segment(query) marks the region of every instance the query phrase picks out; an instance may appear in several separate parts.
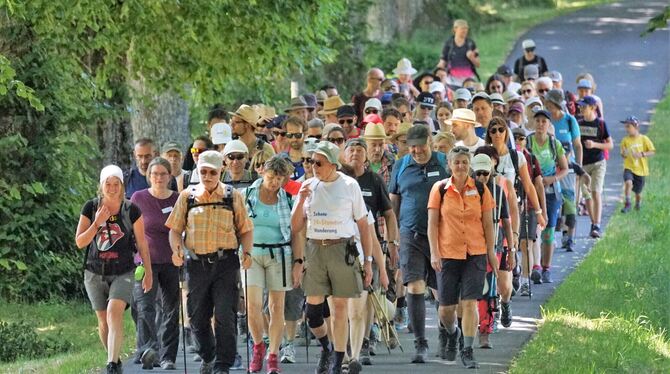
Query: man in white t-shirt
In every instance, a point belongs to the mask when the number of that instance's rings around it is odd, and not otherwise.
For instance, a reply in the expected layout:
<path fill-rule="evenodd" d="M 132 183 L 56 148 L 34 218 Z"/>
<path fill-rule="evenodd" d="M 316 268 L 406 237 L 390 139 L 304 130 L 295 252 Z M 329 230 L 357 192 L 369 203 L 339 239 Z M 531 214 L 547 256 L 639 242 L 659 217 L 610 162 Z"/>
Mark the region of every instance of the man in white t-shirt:
<path fill-rule="evenodd" d="M 453 111 L 451 119 L 446 122 L 452 126 L 452 131 L 457 141 L 454 146 L 463 146 L 467 147 L 473 156 L 476 149 L 486 144 L 484 140 L 476 135 L 475 128 L 477 124 L 475 113 L 471 109 L 460 108 Z"/>
<path fill-rule="evenodd" d="M 322 351 L 317 370 L 318 374 L 341 367 L 348 339 L 348 320 L 347 309 L 348 299 L 358 297 L 363 289 L 370 285 L 372 274 L 371 264 L 372 260 L 369 227 L 367 220 L 367 211 L 360 188 L 356 180 L 337 171 L 338 166 L 339 148 L 330 142 L 325 141 L 318 144 L 312 156 L 314 176 L 304 182 L 299 193 L 298 201 L 292 211 L 291 224 L 293 232 L 301 232 L 306 228 L 307 243 L 303 286 L 307 301 L 305 314 L 309 327 L 322 346 Z M 326 296 L 331 296 L 332 305 L 331 312 L 333 320 L 333 346 L 329 340 L 323 316 L 323 304 Z M 357 259 L 359 253 L 354 240 L 356 226 L 360 232 L 365 261 L 362 270 L 360 263 Z M 361 275 L 364 269 L 364 280 Z"/>

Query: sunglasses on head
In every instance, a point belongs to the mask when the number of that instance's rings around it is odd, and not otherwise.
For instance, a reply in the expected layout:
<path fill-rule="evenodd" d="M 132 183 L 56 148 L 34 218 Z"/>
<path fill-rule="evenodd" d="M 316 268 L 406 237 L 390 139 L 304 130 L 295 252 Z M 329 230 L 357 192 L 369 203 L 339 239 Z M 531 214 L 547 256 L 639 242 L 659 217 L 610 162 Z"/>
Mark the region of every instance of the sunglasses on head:
<path fill-rule="evenodd" d="M 475 172 L 475 174 L 477 177 L 482 176 L 488 177 L 490 174 L 490 172 L 488 171 L 483 170 L 479 170 Z"/>
<path fill-rule="evenodd" d="M 190 152 L 193 154 L 197 154 L 202 153 L 207 149 L 202 149 L 193 147 L 193 148 L 190 149 Z"/>
<path fill-rule="evenodd" d="M 237 160 L 242 160 L 246 158 L 246 155 L 242 154 L 232 154 L 232 153 L 227 155 L 227 158 L 232 161 Z"/>
<path fill-rule="evenodd" d="M 378 114 L 378 110 L 375 108 L 367 108 L 369 109 L 365 109 L 365 114 Z"/>
<path fill-rule="evenodd" d="M 342 125 L 347 124 L 351 124 L 355 121 L 352 119 L 341 119 L 337 121 Z"/>
<path fill-rule="evenodd" d="M 506 132 L 506 129 L 502 127 L 496 126 L 498 127 L 495 127 L 489 128 L 489 132 L 490 134 L 494 134 L 498 133 L 503 134 Z"/>
<path fill-rule="evenodd" d="M 320 134 L 316 135 L 310 135 L 306 137 L 309 138 L 313 138 L 319 140 L 322 138 L 322 135 Z"/>
<path fill-rule="evenodd" d="M 345 138 L 328 138 L 327 140 L 332 143 L 337 144 L 343 144 L 345 140 Z"/>
<path fill-rule="evenodd" d="M 303 137 L 303 133 L 286 133 L 286 137 L 290 139 L 294 138 L 297 139 L 301 139 Z"/>
<path fill-rule="evenodd" d="M 273 131 L 272 134 L 276 137 L 283 136 L 281 137 L 286 136 L 287 132 L 285 131 Z"/>

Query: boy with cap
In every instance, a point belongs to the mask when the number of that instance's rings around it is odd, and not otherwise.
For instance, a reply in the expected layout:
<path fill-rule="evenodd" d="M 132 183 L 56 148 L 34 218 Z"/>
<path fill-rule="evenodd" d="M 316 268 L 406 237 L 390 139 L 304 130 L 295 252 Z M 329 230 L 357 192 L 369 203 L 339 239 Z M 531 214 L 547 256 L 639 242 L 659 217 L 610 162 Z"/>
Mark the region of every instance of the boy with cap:
<path fill-rule="evenodd" d="M 432 117 L 433 111 L 436 105 L 435 98 L 432 93 L 428 92 L 421 92 L 417 98 L 417 107 L 415 119 L 418 121 L 422 121 L 427 124 L 432 133 L 436 133 L 439 129 L 439 126 L 435 125 Z"/>
<path fill-rule="evenodd" d="M 625 213 L 629 211 L 631 207 L 630 195 L 631 189 L 635 194 L 635 210 L 640 209 L 642 191 L 645 183 L 645 177 L 649 175 L 648 158 L 654 155 L 656 151 L 654 145 L 646 135 L 640 134 L 639 129 L 639 122 L 636 117 L 632 116 L 621 122 L 625 125 L 627 135 L 622 139 L 620 147 L 622 156 L 624 159 L 624 180 L 625 202 L 622 212 Z"/>
<path fill-rule="evenodd" d="M 544 75 L 548 70 L 548 68 L 544 58 L 535 54 L 536 44 L 532 39 L 527 39 L 522 42 L 523 55 L 517 59 L 514 65 L 514 72 L 518 77 L 519 83 L 528 80 L 528 76 L 525 75 L 524 68 L 529 65 L 535 65 L 537 68 L 537 75 L 540 76 Z"/>

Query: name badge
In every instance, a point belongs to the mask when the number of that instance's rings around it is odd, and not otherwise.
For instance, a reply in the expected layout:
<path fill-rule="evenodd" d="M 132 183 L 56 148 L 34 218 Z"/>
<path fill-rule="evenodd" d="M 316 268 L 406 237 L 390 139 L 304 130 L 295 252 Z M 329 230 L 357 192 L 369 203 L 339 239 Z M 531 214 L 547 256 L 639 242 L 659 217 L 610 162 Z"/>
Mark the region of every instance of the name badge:
<path fill-rule="evenodd" d="M 470 191 L 466 191 L 465 196 L 471 196 L 476 195 L 478 194 L 477 190 L 468 190 Z"/>
<path fill-rule="evenodd" d="M 372 192 L 370 191 L 366 191 L 362 190 L 361 193 L 362 191 L 362 196 L 365 197 L 372 197 Z"/>
<path fill-rule="evenodd" d="M 439 177 L 440 174 L 439 171 L 435 171 L 427 173 L 427 177 Z"/>
<path fill-rule="evenodd" d="M 171 207 L 167 207 L 162 209 L 162 213 L 165 214 L 169 213 L 173 211 L 173 207 L 169 206 Z"/>

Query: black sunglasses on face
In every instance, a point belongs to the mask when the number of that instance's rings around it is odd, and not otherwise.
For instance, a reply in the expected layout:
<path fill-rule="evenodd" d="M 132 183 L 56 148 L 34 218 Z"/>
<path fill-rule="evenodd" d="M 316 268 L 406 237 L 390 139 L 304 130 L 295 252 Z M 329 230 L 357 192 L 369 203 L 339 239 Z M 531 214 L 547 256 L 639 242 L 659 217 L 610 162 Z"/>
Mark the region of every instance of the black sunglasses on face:
<path fill-rule="evenodd" d="M 233 154 L 229 154 L 228 153 L 227 158 L 232 161 L 237 160 L 242 160 L 246 158 L 247 157 L 243 154 L 236 154 L 238 155 Z"/>
<path fill-rule="evenodd" d="M 528 89 L 520 91 L 525 94 L 529 94 L 532 93 L 532 89 Z"/>
<path fill-rule="evenodd" d="M 537 92 L 541 94 L 547 93 L 550 90 L 548 89 L 538 89 Z"/>
<path fill-rule="evenodd" d="M 297 139 L 301 139 L 303 137 L 303 133 L 286 133 L 286 137 L 290 139 L 294 138 Z"/>
<path fill-rule="evenodd" d="M 200 174 L 204 176 L 208 175 L 212 176 L 216 176 L 220 173 L 216 170 L 207 170 L 201 169 L 200 172 Z"/>
<path fill-rule="evenodd" d="M 453 148 L 452 148 L 451 152 L 458 154 L 465 154 L 469 153 L 469 149 L 466 147 L 462 146 L 458 146 Z"/>
<path fill-rule="evenodd" d="M 367 108 L 369 109 L 365 109 L 365 114 L 378 114 L 378 110 L 375 108 Z"/>
<path fill-rule="evenodd" d="M 272 132 L 275 137 L 284 136 L 286 136 L 287 132 L 285 131 L 274 131 Z"/>
<path fill-rule="evenodd" d="M 515 137 L 515 141 L 523 141 L 527 138 L 524 136 L 515 136 L 514 139 Z"/>
<path fill-rule="evenodd" d="M 528 52 L 533 52 L 535 51 L 535 47 L 530 47 L 532 48 L 526 48 L 525 51 Z"/>
<path fill-rule="evenodd" d="M 347 120 L 342 119 L 337 121 L 342 125 L 347 124 L 351 124 L 355 121 L 352 119 L 345 119 Z"/>
<path fill-rule="evenodd" d="M 320 161 L 312 159 L 312 161 L 311 159 L 313 165 L 317 167 L 322 167 L 323 165 L 324 164 Z"/>
<path fill-rule="evenodd" d="M 502 127 L 493 127 L 489 129 L 489 133 L 493 135 L 494 134 L 498 133 L 503 134 L 506 132 L 506 129 Z"/>
<path fill-rule="evenodd" d="M 489 171 L 479 170 L 480 171 L 476 171 L 475 174 L 477 177 L 482 176 L 486 176 L 487 178 L 490 174 L 490 172 Z"/>
<path fill-rule="evenodd" d="M 313 164 L 315 162 L 311 159 L 313 158 L 307 157 L 302 157 L 302 162 L 305 163 L 309 164 Z"/>
<path fill-rule="evenodd" d="M 327 140 L 332 143 L 340 145 L 338 144 L 340 144 L 344 143 L 345 139 L 343 138 L 328 138 Z"/>
<path fill-rule="evenodd" d="M 432 109 L 432 107 L 427 105 L 420 105 L 420 108 L 424 110 L 428 110 Z"/>
<path fill-rule="evenodd" d="M 320 140 L 322 137 L 322 135 L 320 134 L 316 135 L 310 135 L 306 137 L 308 138 L 312 138 Z"/>

